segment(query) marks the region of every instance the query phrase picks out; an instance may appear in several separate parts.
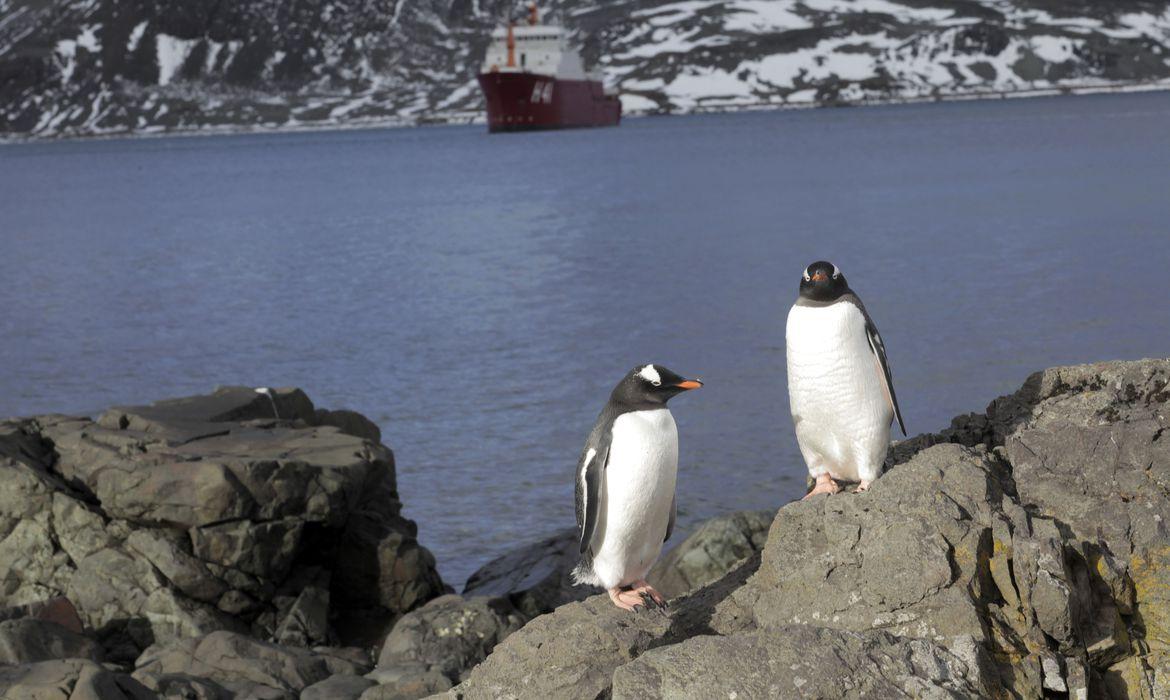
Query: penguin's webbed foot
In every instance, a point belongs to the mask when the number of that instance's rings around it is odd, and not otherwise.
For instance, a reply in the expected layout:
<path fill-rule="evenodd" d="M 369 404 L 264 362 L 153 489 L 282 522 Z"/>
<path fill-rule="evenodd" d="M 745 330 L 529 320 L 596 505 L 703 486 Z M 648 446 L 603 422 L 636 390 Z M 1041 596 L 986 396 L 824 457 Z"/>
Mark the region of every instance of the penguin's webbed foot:
<path fill-rule="evenodd" d="M 816 477 L 816 483 L 813 489 L 800 500 L 807 500 L 818 494 L 836 494 L 842 489 L 830 475 L 826 474 L 822 474 Z"/>
<path fill-rule="evenodd" d="M 607 590 L 607 592 L 614 605 L 622 609 L 634 612 L 638 612 L 645 602 L 641 595 L 636 591 L 616 587 Z"/>
<path fill-rule="evenodd" d="M 867 480 L 862 480 L 859 484 L 853 491 L 853 493 L 860 493 L 868 491 L 871 481 Z"/>
<path fill-rule="evenodd" d="M 664 615 L 667 615 L 667 603 L 658 601 L 649 592 L 644 592 L 640 594 L 648 610 L 649 609 L 657 610 Z"/>
<path fill-rule="evenodd" d="M 665 614 L 667 607 L 667 603 L 664 597 L 645 580 L 638 580 L 632 584 L 632 589 L 640 595 L 648 608 L 656 609 Z"/>

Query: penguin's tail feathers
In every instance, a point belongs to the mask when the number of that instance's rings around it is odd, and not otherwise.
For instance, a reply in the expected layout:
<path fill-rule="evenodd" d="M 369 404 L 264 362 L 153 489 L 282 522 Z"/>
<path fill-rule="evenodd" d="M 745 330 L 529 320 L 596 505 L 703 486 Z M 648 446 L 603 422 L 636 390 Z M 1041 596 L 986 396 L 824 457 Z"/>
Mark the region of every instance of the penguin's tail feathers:
<path fill-rule="evenodd" d="M 582 556 L 581 560 L 573 570 L 571 575 L 574 585 L 588 585 L 593 586 L 604 587 L 594 570 L 591 552 L 587 550 Z"/>

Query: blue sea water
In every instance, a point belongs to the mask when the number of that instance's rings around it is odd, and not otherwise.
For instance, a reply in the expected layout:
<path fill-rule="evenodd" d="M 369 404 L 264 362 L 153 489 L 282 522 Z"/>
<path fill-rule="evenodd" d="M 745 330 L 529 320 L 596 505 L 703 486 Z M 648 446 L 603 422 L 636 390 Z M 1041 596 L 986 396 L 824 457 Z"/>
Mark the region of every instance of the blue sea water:
<path fill-rule="evenodd" d="M 1033 371 L 1056 364 L 1170 355 L 1170 93 L 1139 94 L 633 119 L 614 129 L 488 136 L 482 126 L 23 144 L 0 147 L 0 415 L 79 412 L 209 390 L 217 384 L 300 385 L 320 406 L 353 408 L 377 421 L 398 458 L 401 496 L 446 579 L 458 588 L 471 571 L 512 544 L 573 525 L 573 470 L 584 438 L 613 384 L 634 364 L 658 361 L 707 385 L 672 402 L 680 433 L 680 532 L 702 518 L 738 509 L 775 507 L 802 493 L 805 475 L 787 410 L 783 325 L 804 265 L 820 257 L 836 262 L 865 301 L 884 336 L 909 431 L 931 431 L 1015 388 Z"/>

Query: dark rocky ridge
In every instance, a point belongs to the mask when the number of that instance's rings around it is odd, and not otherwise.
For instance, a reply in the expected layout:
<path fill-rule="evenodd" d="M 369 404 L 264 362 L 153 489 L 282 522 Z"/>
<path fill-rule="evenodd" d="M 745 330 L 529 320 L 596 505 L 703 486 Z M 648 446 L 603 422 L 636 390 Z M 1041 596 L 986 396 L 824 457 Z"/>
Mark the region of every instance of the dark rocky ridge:
<path fill-rule="evenodd" d="M 518 9 L 518 3 L 495 0 L 409 0 L 376 4 L 314 0 L 304 3 L 143 0 L 1 0 L 0 5 L 0 134 L 50 136 L 252 127 L 270 128 L 466 119 L 484 108 L 474 81 L 491 30 Z M 1170 14 L 1166 1 L 1068 2 L 1037 0 L 1003 3 L 986 0 L 907 0 L 843 4 L 795 0 L 786 4 L 686 3 L 643 0 L 617 5 L 598 0 L 542 2 L 546 13 L 573 30 L 588 64 L 600 66 L 625 95 L 626 111 L 669 112 L 760 104 L 833 103 L 1097 84 L 1143 83 L 1170 80 Z M 773 56 L 798 65 L 789 72 L 767 61 Z M 859 69 L 857 57 L 872 59 Z"/>

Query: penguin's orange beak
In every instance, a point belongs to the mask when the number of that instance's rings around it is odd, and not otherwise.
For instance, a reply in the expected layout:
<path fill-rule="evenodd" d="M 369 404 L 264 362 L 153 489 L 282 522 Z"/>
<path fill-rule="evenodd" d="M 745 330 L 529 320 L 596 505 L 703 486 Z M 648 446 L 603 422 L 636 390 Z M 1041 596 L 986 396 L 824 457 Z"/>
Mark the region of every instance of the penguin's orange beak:
<path fill-rule="evenodd" d="M 811 276 L 811 280 L 815 282 L 825 281 L 828 277 L 824 271 L 819 270 Z"/>
<path fill-rule="evenodd" d="M 686 390 L 690 390 L 698 388 L 704 385 L 701 381 L 693 380 L 686 380 L 674 385 L 677 387 Z"/>

